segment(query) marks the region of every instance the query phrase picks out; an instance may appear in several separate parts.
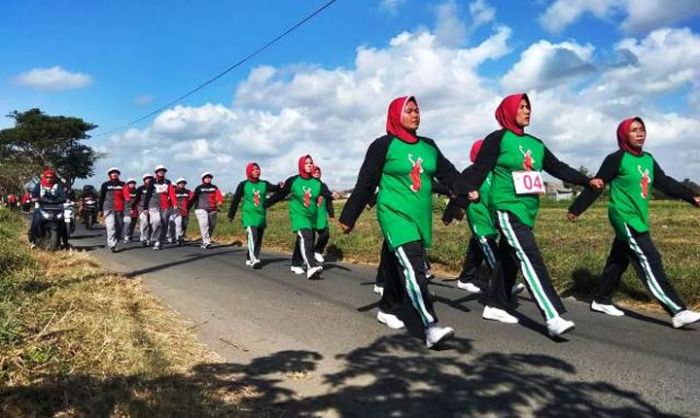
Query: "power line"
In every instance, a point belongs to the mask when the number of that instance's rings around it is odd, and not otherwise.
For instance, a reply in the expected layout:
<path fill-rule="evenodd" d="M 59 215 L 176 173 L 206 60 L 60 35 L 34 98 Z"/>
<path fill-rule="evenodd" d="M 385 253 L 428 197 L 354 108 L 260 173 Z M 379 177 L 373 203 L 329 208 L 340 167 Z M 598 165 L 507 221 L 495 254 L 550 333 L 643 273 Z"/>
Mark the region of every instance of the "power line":
<path fill-rule="evenodd" d="M 93 138 L 102 137 L 129 127 L 148 119 L 176 104 L 180 102 L 212 83 L 259 54 L 283 38 L 303 25 L 337 1 L 338 0 L 329 0 L 313 12 L 262 46 L 252 52 L 229 67 L 191 90 L 153 111 L 143 116 L 116 128 L 107 131 L 93 136 Z"/>

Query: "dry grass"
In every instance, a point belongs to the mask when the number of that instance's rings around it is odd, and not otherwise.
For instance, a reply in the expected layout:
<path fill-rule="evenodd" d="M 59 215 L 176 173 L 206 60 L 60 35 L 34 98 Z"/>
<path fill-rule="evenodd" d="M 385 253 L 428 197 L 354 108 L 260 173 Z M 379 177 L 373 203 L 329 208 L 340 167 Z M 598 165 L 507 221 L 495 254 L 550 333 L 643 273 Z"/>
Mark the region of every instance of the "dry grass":
<path fill-rule="evenodd" d="M 280 414 L 257 402 L 261 391 L 246 383 L 244 370 L 224 363 L 205 347 L 197 343 L 191 326 L 161 304 L 144 289 L 142 282 L 105 272 L 85 253 L 72 251 L 55 253 L 31 251 L 24 245 L 17 245 L 17 234 L 22 227 L 20 219 L 0 212 L 3 227 L 0 231 L 0 262 L 13 268 L 2 270 L 0 278 L 0 417 L 150 416 L 154 417 L 181 416 L 275 416 Z"/>

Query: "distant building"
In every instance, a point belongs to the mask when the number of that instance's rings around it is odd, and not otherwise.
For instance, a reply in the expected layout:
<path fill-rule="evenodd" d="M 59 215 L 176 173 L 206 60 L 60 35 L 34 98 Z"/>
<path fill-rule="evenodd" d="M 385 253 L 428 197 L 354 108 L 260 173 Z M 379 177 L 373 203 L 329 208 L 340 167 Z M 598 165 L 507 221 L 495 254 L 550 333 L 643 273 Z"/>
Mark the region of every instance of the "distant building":
<path fill-rule="evenodd" d="M 569 188 L 564 187 L 563 183 L 553 182 L 545 182 L 546 197 L 557 201 L 566 200 L 570 200 L 574 198 L 575 194 L 573 190 Z"/>

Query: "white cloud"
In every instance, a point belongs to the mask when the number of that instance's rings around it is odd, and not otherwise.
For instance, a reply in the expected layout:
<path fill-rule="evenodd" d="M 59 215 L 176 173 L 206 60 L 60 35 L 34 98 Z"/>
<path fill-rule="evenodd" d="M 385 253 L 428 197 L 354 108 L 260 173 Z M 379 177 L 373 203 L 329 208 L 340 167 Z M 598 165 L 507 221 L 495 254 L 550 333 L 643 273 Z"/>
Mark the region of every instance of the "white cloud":
<path fill-rule="evenodd" d="M 653 0 L 627 0 L 627 17 L 621 26 L 626 30 L 632 32 L 650 31 L 654 29 L 685 21 L 700 15 L 700 1 L 694 0 L 675 0 L 671 1 Z"/>
<path fill-rule="evenodd" d="M 455 0 L 449 0 L 435 7 L 435 11 L 437 19 L 435 30 L 436 38 L 443 44 L 447 46 L 456 47 L 460 46 L 466 39 L 467 33 L 467 28 L 465 23 L 458 17 L 458 7 Z"/>
<path fill-rule="evenodd" d="M 508 90 L 514 91 L 533 90 L 542 90 L 561 85 L 562 82 L 573 80 L 582 75 L 589 73 L 595 69 L 591 59 L 595 48 L 591 45 L 580 45 L 574 42 L 565 42 L 553 44 L 546 40 L 541 40 L 529 47 L 522 53 L 520 59 L 502 78 L 502 85 Z"/>
<path fill-rule="evenodd" d="M 150 95 L 146 94 L 142 94 L 135 97 L 133 101 L 135 102 L 133 103 L 139 106 L 145 106 L 152 103 L 154 98 Z"/>
<path fill-rule="evenodd" d="M 55 66 L 50 68 L 36 68 L 26 72 L 22 73 L 14 78 L 15 83 L 21 85 L 30 87 L 44 91 L 58 91 L 83 88 L 93 83 L 93 79 L 90 75 L 82 73 L 73 73 L 66 70 L 59 66 Z"/>
<path fill-rule="evenodd" d="M 619 16 L 626 16 L 621 23 L 621 28 L 628 32 L 646 32 L 680 22 L 686 21 L 692 17 L 700 15 L 700 2 L 696 0 L 675 0 L 671 1 L 663 0 L 555 0 L 539 18 L 539 23 L 547 30 L 553 33 L 560 32 L 586 14 L 589 13 L 599 19 L 610 20 Z"/>
<path fill-rule="evenodd" d="M 622 6 L 623 1 L 609 0 L 556 0 L 538 19 L 540 24 L 547 30 L 551 32 L 556 33 L 561 31 L 576 21 L 586 13 L 590 13 L 599 18 L 604 19 L 609 17 L 616 7 Z"/>
<path fill-rule="evenodd" d="M 398 8 L 404 4 L 405 4 L 406 0 L 380 0 L 380 8 L 385 11 L 389 13 L 394 15 L 398 13 Z"/>
<path fill-rule="evenodd" d="M 482 25 L 489 22 L 493 21 L 495 17 L 495 9 L 487 4 L 485 0 L 475 0 L 469 4 L 469 10 L 472 17 L 471 28 L 473 30 Z"/>
<path fill-rule="evenodd" d="M 310 152 L 324 171 L 324 180 L 333 188 L 352 187 L 369 142 L 384 133 L 386 109 L 392 97 L 415 93 L 422 108 L 421 134 L 435 138 L 445 155 L 461 168 L 467 164 L 470 142 L 498 128 L 493 113 L 507 89 L 527 89 L 533 103 L 533 124 L 527 130 L 544 141 L 555 154 L 573 166 L 585 165 L 595 171 L 605 155 L 616 149 L 615 130 L 619 120 L 637 113 L 646 120 L 649 131 L 649 148 L 671 176 L 696 178 L 700 168 L 700 141 L 688 141 L 688 132 L 700 132 L 700 122 L 693 112 L 673 113 L 659 110 L 655 104 L 661 87 L 676 89 L 694 84 L 688 80 L 700 66 L 698 35 L 687 29 L 656 31 L 641 39 L 630 38 L 620 41 L 615 47 L 622 57 L 612 65 L 599 65 L 587 73 L 584 87 L 562 69 L 576 72 L 577 68 L 595 65 L 594 47 L 570 41 L 556 44 L 541 40 L 530 45 L 504 78 L 480 75 L 479 66 L 490 60 L 497 60 L 509 53 L 510 28 L 495 25 L 489 37 L 481 43 L 464 46 L 447 46 L 434 33 L 423 30 L 400 33 L 382 47 L 358 47 L 353 66 L 333 68 L 295 65 L 284 67 L 258 66 L 238 85 L 231 105 L 209 103 L 199 106 L 177 106 L 160 114 L 148 127 L 113 136 L 100 148 L 111 153 L 98 170 L 119 164 L 129 176 L 139 176 L 161 162 L 169 165 L 172 178 L 182 176 L 194 181 L 203 169 L 214 171 L 216 184 L 230 192 L 244 177 L 244 165 L 253 159 L 261 164 L 265 178 L 276 182 L 296 173 L 297 157 Z M 570 62 L 565 65 L 556 58 L 562 56 Z"/>

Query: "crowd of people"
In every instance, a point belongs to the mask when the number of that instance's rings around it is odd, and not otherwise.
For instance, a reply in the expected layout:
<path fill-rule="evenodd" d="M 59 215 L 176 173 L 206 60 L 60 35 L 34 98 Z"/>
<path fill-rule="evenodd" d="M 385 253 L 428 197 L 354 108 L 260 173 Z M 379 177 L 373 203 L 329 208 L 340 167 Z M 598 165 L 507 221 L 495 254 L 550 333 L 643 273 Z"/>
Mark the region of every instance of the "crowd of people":
<path fill-rule="evenodd" d="M 554 339 L 575 328 L 574 322 L 565 318 L 566 309 L 554 287 L 536 239 L 534 228 L 544 184 L 542 172 L 584 188 L 565 215 L 573 222 L 598 198 L 605 186 L 609 186 L 609 218 L 616 235 L 602 275 L 600 290 L 591 304 L 591 310 L 614 316 L 625 315 L 611 300 L 630 262 L 647 289 L 671 316 L 673 327 L 680 328 L 700 320 L 700 313 L 688 310 L 668 279 L 649 231 L 649 204 L 651 187 L 698 207 L 700 198 L 680 183 L 665 174 L 652 155 L 643 149 L 647 130 L 641 117 L 622 120 L 617 130 L 618 150 L 606 157 L 598 173 L 592 179 L 559 160 L 541 140 L 525 132 L 531 117 L 530 97 L 521 93 L 505 97 L 494 113 L 500 128 L 472 144 L 470 158 L 473 164 L 460 172 L 442 153 L 434 140 L 418 135 L 421 113 L 415 96 L 398 97 L 389 104 L 385 134 L 370 143 L 352 193 L 339 215 L 338 224 L 343 233 L 350 234 L 363 210 L 374 208 L 383 239 L 375 290 L 381 297 L 376 320 L 396 330 L 405 327 L 398 310 L 406 297 L 425 327 L 426 345 L 431 348 L 454 335 L 454 329 L 440 325 L 428 285 L 431 275 L 426 251 L 433 245 L 433 193 L 443 194 L 451 198 L 441 219 L 446 224 L 465 215 L 472 235 L 466 250 L 464 265 L 456 287 L 483 296 L 483 319 L 512 324 L 518 323 L 514 298 L 527 287 L 540 311 L 550 336 Z M 158 165 L 152 173 L 143 174 L 141 186 L 132 179 L 121 181 L 118 167 L 107 170 L 108 180 L 101 185 L 97 198 L 107 233 L 107 248 L 116 253 L 120 242 L 130 242 L 138 223 L 140 244 L 158 251 L 165 244 L 183 245 L 192 208 L 199 224 L 202 249 L 210 249 L 219 211 L 225 202 L 220 188 L 213 184 L 213 173 L 202 172 L 200 184 L 190 191 L 184 178 L 170 182 L 165 165 Z M 314 280 L 323 272 L 323 253 L 329 239 L 329 219 L 334 219 L 333 195 L 321 178 L 321 171 L 309 154 L 298 160 L 298 173 L 277 184 L 262 179 L 260 166 L 253 162 L 246 166 L 246 178 L 237 185 L 227 215 L 232 222 L 240 206 L 241 220 L 247 239 L 246 266 L 261 269 L 260 253 L 267 222 L 267 208 L 288 197 L 291 232 L 296 236 L 290 271 Z M 33 200 L 54 187 L 55 172 L 44 172 L 32 195 Z M 489 279 L 479 281 L 477 272 L 485 267 Z M 518 272 L 522 274 L 524 284 L 515 283 Z"/>

